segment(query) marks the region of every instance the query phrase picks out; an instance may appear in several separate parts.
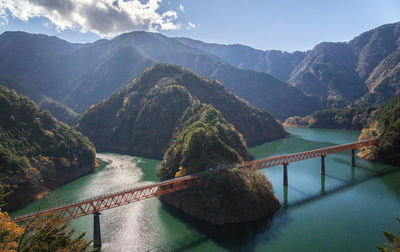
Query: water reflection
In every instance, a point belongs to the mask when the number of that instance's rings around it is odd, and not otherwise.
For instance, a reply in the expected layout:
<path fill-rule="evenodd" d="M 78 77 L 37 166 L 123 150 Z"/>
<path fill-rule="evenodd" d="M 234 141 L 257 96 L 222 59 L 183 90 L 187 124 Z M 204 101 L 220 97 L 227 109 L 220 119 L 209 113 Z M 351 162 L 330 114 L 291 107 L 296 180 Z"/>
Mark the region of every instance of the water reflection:
<path fill-rule="evenodd" d="M 189 216 L 176 208 L 163 204 L 160 210 L 167 212 L 188 225 L 192 233 L 190 234 L 157 247 L 150 249 L 150 251 L 182 251 L 198 245 L 210 239 L 221 247 L 230 251 L 253 251 L 257 246 L 258 240 L 266 241 L 272 238 L 279 233 L 279 228 L 275 225 L 272 233 L 271 229 L 274 217 L 265 218 L 252 222 L 231 224 L 219 225 L 213 225 L 203 220 Z M 284 211 L 279 210 L 277 214 L 281 217 L 279 222 L 279 226 L 283 226 L 288 220 L 287 216 L 285 217 Z"/>

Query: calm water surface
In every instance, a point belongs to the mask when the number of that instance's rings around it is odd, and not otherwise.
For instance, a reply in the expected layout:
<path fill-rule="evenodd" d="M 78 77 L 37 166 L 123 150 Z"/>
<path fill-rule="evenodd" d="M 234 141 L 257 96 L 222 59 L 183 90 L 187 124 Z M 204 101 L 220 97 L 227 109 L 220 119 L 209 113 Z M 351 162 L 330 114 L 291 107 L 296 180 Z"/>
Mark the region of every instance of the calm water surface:
<path fill-rule="evenodd" d="M 326 161 L 326 176 L 321 178 L 319 157 L 290 164 L 288 168 L 289 187 L 285 189 L 282 185 L 282 167 L 274 167 L 262 170 L 273 183 L 276 194 L 282 202 L 289 206 L 279 211 L 273 218 L 243 225 L 235 225 L 224 227 L 215 227 L 185 216 L 179 212 L 166 208 L 155 198 L 104 211 L 101 216 L 102 239 L 103 243 L 102 251 L 236 251 L 377 251 L 376 246 L 385 243 L 381 230 L 397 232 L 398 228 L 395 217 L 400 215 L 400 174 L 395 167 L 356 159 L 356 169 L 350 167 L 350 151 L 327 156 Z M 35 202 L 12 214 L 14 216 L 50 206 L 72 202 L 107 193 L 147 184 L 156 181 L 155 168 L 159 161 L 144 158 L 113 154 L 102 153 L 97 156 L 110 164 L 103 164 L 96 172 L 83 177 L 56 190 L 45 198 Z M 264 144 L 250 149 L 251 154 L 257 159 L 278 155 L 299 152 L 339 144 L 357 141 L 359 131 L 327 130 L 288 128 L 291 137 Z M 85 216 L 73 221 L 72 225 L 79 233 L 86 232 L 88 239 L 92 239 L 92 216 Z"/>

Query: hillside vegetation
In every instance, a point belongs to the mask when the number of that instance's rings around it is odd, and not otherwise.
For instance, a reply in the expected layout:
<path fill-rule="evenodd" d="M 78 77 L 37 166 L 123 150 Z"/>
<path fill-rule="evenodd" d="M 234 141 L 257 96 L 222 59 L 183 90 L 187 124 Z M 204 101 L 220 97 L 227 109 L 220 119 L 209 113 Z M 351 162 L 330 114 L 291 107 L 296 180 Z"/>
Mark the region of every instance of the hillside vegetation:
<path fill-rule="evenodd" d="M 356 130 L 360 130 L 365 127 L 369 125 L 371 121 L 372 112 L 377 108 L 374 107 L 367 107 L 363 108 L 359 108 L 337 109 L 324 110 L 315 112 L 311 115 L 304 117 L 291 117 L 285 120 L 284 125 L 288 127 L 295 127 L 316 128 L 339 129 Z"/>
<path fill-rule="evenodd" d="M 369 128 L 365 128 L 360 135 L 359 140 L 378 138 L 380 143 L 375 147 L 367 148 L 363 151 L 359 153 L 359 156 L 370 160 L 374 160 L 398 166 L 400 163 L 400 96 L 396 96 L 381 104 L 375 112 L 375 114 Z"/>
<path fill-rule="evenodd" d="M 157 169 L 157 175 L 160 180 L 165 180 L 196 173 L 200 173 L 198 181 L 194 187 L 161 196 L 160 200 L 181 210 L 185 213 L 204 220 L 210 223 L 219 225 L 256 220 L 271 215 L 280 208 L 280 203 L 273 193 L 272 185 L 262 172 L 246 171 L 237 168 L 229 169 L 210 169 L 241 162 L 250 156 L 244 139 L 234 126 L 226 121 L 220 112 L 210 105 L 196 104 L 186 110 L 179 126 L 179 130 L 175 136 L 173 143 L 166 152 L 161 163 Z"/>
<path fill-rule="evenodd" d="M 7 205 L 6 210 L 12 210 L 43 196 L 50 190 L 94 170 L 96 164 L 95 159 L 96 152 L 92 143 L 85 137 L 74 129 L 54 119 L 48 111 L 39 110 L 35 104 L 28 98 L 17 94 L 1 86 L 0 91 L 0 180 L 3 185 L 7 185 L 7 190 L 13 193 L 6 198 Z"/>
<path fill-rule="evenodd" d="M 73 126 L 77 122 L 80 117 L 80 115 L 76 113 L 70 108 L 63 104 L 52 99 L 47 98 L 42 100 L 38 103 L 38 107 L 43 110 L 48 110 L 52 115 L 54 117 L 60 121 L 69 125 Z"/>
<path fill-rule="evenodd" d="M 180 37 L 181 42 L 217 56 L 236 67 L 264 72 L 268 73 L 282 81 L 287 82 L 297 87 L 307 94 L 323 98 L 344 99 L 351 101 L 359 101 L 371 105 L 376 105 L 389 98 L 400 93 L 399 79 L 400 59 L 400 23 L 393 23 L 384 25 L 365 32 L 347 42 L 324 42 L 317 45 L 311 50 L 304 52 L 296 51 L 292 53 L 274 50 L 264 51 L 241 45 L 232 45 L 214 44 Z M 304 116 L 297 112 L 296 116 Z M 323 105 L 319 109 L 324 109 Z"/>
<path fill-rule="evenodd" d="M 308 97 L 301 91 L 277 79 L 266 73 L 240 69 L 228 64 L 212 54 L 185 44 L 177 38 L 171 38 L 155 33 L 137 31 L 120 35 L 110 40 L 103 39 L 93 43 L 83 44 L 72 44 L 58 38 L 20 32 L 6 32 L 0 35 L 0 72 L 9 75 L 28 90 L 39 91 L 44 95 L 68 106 L 78 113 L 82 113 L 93 104 L 107 98 L 113 93 L 148 68 L 158 63 L 167 63 L 179 65 L 205 77 L 217 80 L 237 95 L 247 100 L 254 105 L 273 114 L 280 119 L 293 115 L 306 115 L 320 108 L 315 99 Z M 286 106 L 280 105 L 286 102 Z"/>
<path fill-rule="evenodd" d="M 107 99 L 91 107 L 84 114 L 76 126 L 80 131 L 91 139 L 99 151 L 109 151 L 161 158 L 170 145 L 177 126 L 187 108 L 198 102 L 210 104 L 220 110 L 223 116 L 239 130 L 251 145 L 287 136 L 282 126 L 268 113 L 260 110 L 234 95 L 219 83 L 202 77 L 175 65 L 159 64 L 147 70 L 143 74 Z"/>

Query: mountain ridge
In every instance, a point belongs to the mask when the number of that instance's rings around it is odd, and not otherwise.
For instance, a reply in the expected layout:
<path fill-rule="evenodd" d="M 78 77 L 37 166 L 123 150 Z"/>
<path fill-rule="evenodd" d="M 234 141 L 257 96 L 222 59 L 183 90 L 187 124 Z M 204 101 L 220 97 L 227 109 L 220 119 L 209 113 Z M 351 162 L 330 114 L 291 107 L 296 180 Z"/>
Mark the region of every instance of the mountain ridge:
<path fill-rule="evenodd" d="M 184 45 L 179 40 L 155 33 L 141 32 L 133 32 L 120 35 L 110 40 L 101 40 L 88 44 L 69 44 L 60 50 L 57 54 L 48 56 L 53 60 L 46 62 L 42 58 L 49 54 L 39 54 L 44 46 L 23 51 L 20 43 L 13 43 L 13 50 L 20 50 L 20 57 L 13 61 L 13 65 L 17 65 L 25 58 L 35 61 L 45 62 L 46 64 L 29 64 L 25 66 L 23 74 L 16 73 L 13 68 L 4 66 L 10 63 L 3 61 L 0 57 L 0 73 L 5 73 L 16 79 L 27 88 L 34 89 L 48 97 L 63 103 L 79 113 L 83 112 L 92 105 L 107 97 L 152 65 L 162 62 L 180 65 L 205 77 L 218 80 L 242 98 L 282 119 L 295 114 L 305 115 L 319 108 L 315 99 L 310 98 L 291 86 L 274 78 L 269 74 L 236 68 L 222 61 L 217 57 L 201 50 Z M 0 39 L 6 40 L 8 36 L 28 38 L 24 43 L 35 43 L 37 35 L 7 32 L 0 35 Z M 280 106 L 286 99 L 289 93 L 294 100 L 301 101 L 302 106 L 289 104 L 285 107 Z M 4 59 L 10 59 L 8 47 L 4 45 L 0 53 L 4 55 Z M 279 90 L 279 95 L 269 92 L 269 88 Z M 63 45 L 68 42 L 60 40 L 55 44 Z M 307 112 L 299 111 L 300 107 Z M 247 84 L 245 89 L 240 87 Z M 235 78 L 231 78 L 234 74 Z"/>
<path fill-rule="evenodd" d="M 93 106 L 85 112 L 78 122 L 77 127 L 80 131 L 91 139 L 100 151 L 114 151 L 150 157 L 161 158 L 168 147 L 177 126 L 177 122 L 183 116 L 186 109 L 197 103 L 210 104 L 220 110 L 224 117 L 238 129 L 245 137 L 249 145 L 253 145 L 283 137 L 288 135 L 280 124 L 268 113 L 257 108 L 235 95 L 217 81 L 207 79 L 176 65 L 158 64 L 147 70 L 140 76 L 108 98 Z"/>
<path fill-rule="evenodd" d="M 344 98 L 351 102 L 360 101 L 375 105 L 383 100 L 399 93 L 400 87 L 396 84 L 399 79 L 395 73 L 389 76 L 380 76 L 379 79 L 386 79 L 382 88 L 370 88 L 371 85 L 378 86 L 382 83 L 371 84 L 375 72 L 383 73 L 385 69 L 379 69 L 385 61 L 391 61 L 393 69 L 397 74 L 398 68 L 393 60 L 398 55 L 397 51 L 400 45 L 400 23 L 393 23 L 383 25 L 362 33 L 351 40 L 346 42 L 323 42 L 316 45 L 313 49 L 303 52 L 297 51 L 290 53 L 284 51 L 268 50 L 264 51 L 241 45 L 228 45 L 203 42 L 186 38 L 178 38 L 183 42 L 190 45 L 215 54 L 232 65 L 241 68 L 267 72 L 277 78 L 299 88 L 307 94 L 327 98 Z M 284 74 L 264 66 L 268 63 L 272 66 L 279 66 L 280 69 L 284 69 Z M 275 60 L 268 54 L 276 54 Z M 390 89 L 385 93 L 385 87 Z"/>

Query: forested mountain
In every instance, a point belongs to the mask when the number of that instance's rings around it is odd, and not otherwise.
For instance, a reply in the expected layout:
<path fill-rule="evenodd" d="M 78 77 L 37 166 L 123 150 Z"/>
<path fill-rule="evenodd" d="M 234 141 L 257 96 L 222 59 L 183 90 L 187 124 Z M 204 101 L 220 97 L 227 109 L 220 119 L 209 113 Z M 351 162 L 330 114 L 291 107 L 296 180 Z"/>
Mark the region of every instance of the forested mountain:
<path fill-rule="evenodd" d="M 77 126 L 80 131 L 91 139 L 99 151 L 114 151 L 151 157 L 161 158 L 169 146 L 179 121 L 185 113 L 186 109 L 199 102 L 213 105 L 219 110 L 227 120 L 231 123 L 243 134 L 250 146 L 265 141 L 283 137 L 287 135 L 282 126 L 268 113 L 258 109 L 236 96 L 217 81 L 210 80 L 175 65 L 159 64 L 148 69 L 140 76 L 105 100 L 89 108 L 82 116 Z"/>
<path fill-rule="evenodd" d="M 40 109 L 44 110 L 48 110 L 52 115 L 54 117 L 58 120 L 69 125 L 73 126 L 77 122 L 80 117 L 80 115 L 76 113 L 71 109 L 65 105 L 61 103 L 49 98 L 46 98 L 42 100 L 37 104 Z"/>
<path fill-rule="evenodd" d="M 325 102 L 314 97 L 342 99 L 352 102 L 376 104 L 399 93 L 399 68 L 400 22 L 382 26 L 364 33 L 348 42 L 329 43 L 325 42 L 317 45 L 311 51 L 290 53 L 273 50 L 263 51 L 240 45 L 226 45 L 210 44 L 185 38 L 170 38 L 157 33 L 137 32 L 123 34 L 110 40 L 101 40 L 87 44 L 72 44 L 54 37 L 16 32 L 5 32 L 0 37 L 0 73 L 11 78 L 31 97 L 37 102 L 45 96 L 65 104 L 80 114 L 92 105 L 109 96 L 147 68 L 159 62 L 177 64 L 208 78 L 215 79 L 239 96 L 247 100 L 254 105 L 273 114 L 276 118 L 283 119 L 293 115 L 303 116 L 327 107 Z"/>
<path fill-rule="evenodd" d="M 96 165 L 95 158 L 96 153 L 93 144 L 85 137 L 74 129 L 54 119 L 48 111 L 39 110 L 32 100 L 24 96 L 20 96 L 0 85 L 0 181 L 3 188 L 13 193 L 6 199 L 7 204 L 6 209 L 12 210 L 43 196 L 49 191 L 78 177 L 93 171 Z"/>
<path fill-rule="evenodd" d="M 396 88 L 384 88 L 380 89 L 376 86 L 384 85 L 394 87 L 397 85 L 399 78 L 392 75 L 395 68 L 398 63 L 398 49 L 400 45 L 400 23 L 395 23 L 381 26 L 377 28 L 364 33 L 346 43 L 323 43 L 316 46 L 312 51 L 308 52 L 306 57 L 297 67 L 288 82 L 310 94 L 326 97 L 341 97 L 353 101 L 359 99 L 363 96 L 374 96 L 377 98 L 369 99 L 370 103 L 375 103 L 381 95 L 385 98 L 395 95 L 398 91 Z M 378 80 L 386 80 L 383 83 Z"/>
<path fill-rule="evenodd" d="M 265 174 L 259 171 L 253 171 L 235 168 L 231 169 L 209 170 L 220 165 L 231 165 L 250 159 L 246 144 L 241 134 L 233 125 L 226 121 L 220 112 L 210 105 L 195 104 L 187 110 L 180 123 L 173 142 L 164 155 L 163 160 L 157 168 L 157 176 L 161 181 L 191 174 L 200 173 L 198 181 L 194 186 L 181 191 L 160 196 L 160 200 L 181 210 L 187 214 L 203 219 L 210 223 L 222 225 L 228 223 L 252 221 L 271 215 L 280 208 L 280 202 L 274 194 L 271 182 L 266 178 Z"/>
<path fill-rule="evenodd" d="M 296 51 L 292 53 L 276 50 L 268 50 L 264 51 L 255 49 L 248 46 L 238 44 L 228 45 L 212 43 L 207 43 L 197 40 L 181 37 L 183 38 L 178 38 L 181 42 L 189 46 L 197 48 L 217 56 L 223 60 L 236 67 L 243 69 L 249 69 L 268 73 L 280 80 L 285 82 L 289 80 L 292 72 L 295 68 L 306 56 L 306 52 Z"/>
<path fill-rule="evenodd" d="M 288 127 L 295 127 L 316 128 L 339 129 L 356 130 L 360 130 L 368 126 L 371 122 L 373 113 L 377 107 L 371 106 L 368 107 L 358 108 L 332 109 L 317 111 L 312 114 L 305 117 L 297 117 L 299 116 L 290 117 L 284 121 L 284 125 Z"/>
<path fill-rule="evenodd" d="M 5 32 L 0 37 L 0 73 L 4 73 L 13 78 L 26 89 L 33 90 L 68 106 L 80 114 L 92 105 L 109 96 L 147 68 L 159 62 L 173 63 L 193 71 L 205 77 L 218 80 L 226 87 L 242 98 L 282 119 L 292 115 L 305 115 L 320 108 L 316 99 L 304 95 L 301 91 L 286 84 L 265 73 L 239 69 L 228 64 L 211 54 L 186 45 L 176 38 L 169 38 L 158 33 L 138 32 L 127 33 L 110 40 L 101 40 L 88 44 L 72 44 L 54 37 L 50 37 L 19 32 Z M 283 102 L 287 106 L 280 106 Z"/>
<path fill-rule="evenodd" d="M 377 146 L 365 148 L 358 154 L 359 156 L 369 160 L 373 160 L 397 166 L 400 166 L 400 96 L 395 96 L 381 104 L 377 109 L 372 117 L 372 121 L 370 125 L 363 130 L 358 140 L 363 140 L 377 138 L 379 141 Z"/>
<path fill-rule="evenodd" d="M 302 90 L 307 94 L 321 97 L 344 98 L 350 101 L 360 100 L 371 104 L 375 104 L 381 101 L 399 93 L 399 70 L 400 22 L 381 26 L 360 35 L 348 42 L 330 43 L 325 42 L 317 45 L 311 50 L 304 52 L 295 52 L 291 53 L 271 50 L 263 51 L 240 45 L 231 45 L 211 44 L 184 38 L 178 38 L 184 43 L 216 55 L 236 67 L 266 72 L 281 80 L 286 81 Z"/>

